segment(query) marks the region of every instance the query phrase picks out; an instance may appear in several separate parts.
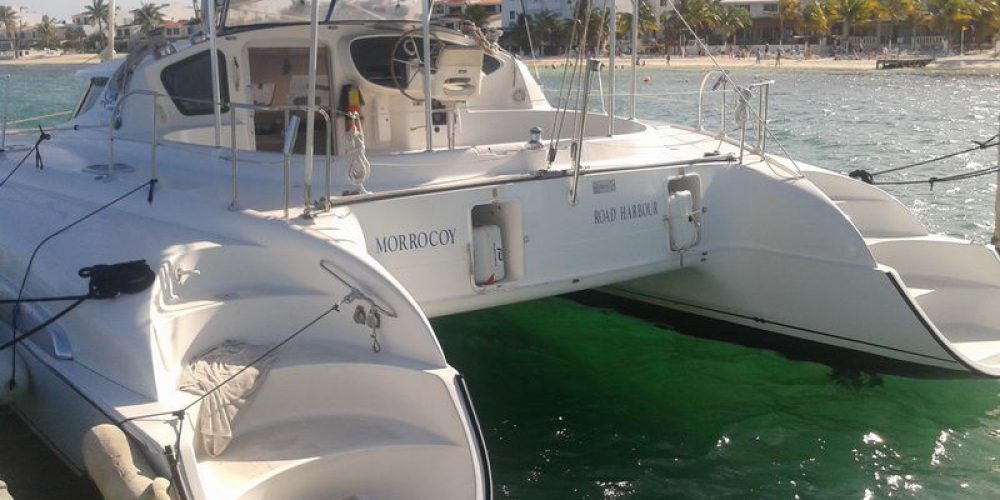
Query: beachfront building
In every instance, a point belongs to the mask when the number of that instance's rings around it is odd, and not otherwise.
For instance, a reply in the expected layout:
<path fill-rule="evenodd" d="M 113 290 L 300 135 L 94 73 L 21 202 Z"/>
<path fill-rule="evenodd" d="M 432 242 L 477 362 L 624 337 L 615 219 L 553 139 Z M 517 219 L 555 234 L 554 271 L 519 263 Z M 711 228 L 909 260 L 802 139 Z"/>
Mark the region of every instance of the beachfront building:
<path fill-rule="evenodd" d="M 200 23 L 192 21 L 170 21 L 161 25 L 160 28 L 162 28 L 164 37 L 168 40 L 172 41 L 191 38 L 190 37 L 201 30 L 201 26 Z"/>
<path fill-rule="evenodd" d="M 737 42 L 744 45 L 773 44 L 779 44 L 782 39 L 781 33 L 784 28 L 784 40 L 787 44 L 792 36 L 792 27 L 790 22 L 787 26 L 783 26 L 779 14 L 779 0 L 721 0 L 719 4 L 724 7 L 728 6 L 745 9 L 749 12 L 751 20 L 751 26 L 747 29 L 742 30 L 737 36 Z"/>
<path fill-rule="evenodd" d="M 484 17 L 481 27 L 496 29 L 501 27 L 502 0 L 442 0 L 433 6 L 432 17 L 436 24 L 443 25 L 456 29 L 461 27 L 462 21 L 480 16 Z"/>
<path fill-rule="evenodd" d="M 513 28 L 518 26 L 520 17 L 526 15 L 530 17 L 534 17 L 546 11 L 550 13 L 557 19 L 570 19 L 574 16 L 575 0 L 501 0 L 501 7 L 502 27 L 505 29 Z"/>

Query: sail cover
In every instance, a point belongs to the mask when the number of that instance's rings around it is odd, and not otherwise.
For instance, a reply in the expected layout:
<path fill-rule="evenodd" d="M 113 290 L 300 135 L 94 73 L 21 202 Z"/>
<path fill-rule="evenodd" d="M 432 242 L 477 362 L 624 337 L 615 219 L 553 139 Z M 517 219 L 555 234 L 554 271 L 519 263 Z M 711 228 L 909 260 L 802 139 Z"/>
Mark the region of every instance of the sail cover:
<path fill-rule="evenodd" d="M 223 28 L 268 24 L 286 24 L 309 23 L 313 0 L 229 0 L 224 6 L 225 11 L 219 20 Z M 423 0 L 319 0 L 320 22 L 366 20 L 389 20 L 420 21 L 423 10 Z"/>

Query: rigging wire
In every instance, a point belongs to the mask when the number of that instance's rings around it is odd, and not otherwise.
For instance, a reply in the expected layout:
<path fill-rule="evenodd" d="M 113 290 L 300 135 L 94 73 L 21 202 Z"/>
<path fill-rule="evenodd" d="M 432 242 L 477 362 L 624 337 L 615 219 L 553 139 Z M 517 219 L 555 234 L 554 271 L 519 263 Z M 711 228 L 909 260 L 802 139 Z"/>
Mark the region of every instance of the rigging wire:
<path fill-rule="evenodd" d="M 39 137 L 33 146 L 26 153 L 22 158 L 4 178 L 0 182 L 0 187 L 4 186 L 8 181 L 18 170 L 33 152 L 35 155 L 36 169 L 43 169 L 44 166 L 40 152 L 40 147 L 41 143 L 52 138 L 51 134 L 46 133 L 39 124 Z"/>
<path fill-rule="evenodd" d="M 895 184 L 900 185 L 896 182 L 883 182 L 875 183 L 874 177 L 885 174 L 912 168 L 940 161 L 964 154 L 994 147 L 1000 146 L 1000 134 L 996 134 L 984 141 L 971 141 L 976 145 L 972 147 L 938 156 L 925 160 L 873 172 L 869 172 L 863 169 L 858 169 L 848 173 L 851 178 L 857 179 L 869 184 Z M 921 181 L 920 183 L 928 181 Z"/>
<path fill-rule="evenodd" d="M 525 0 L 520 0 L 525 31 L 529 47 L 529 50 L 531 54 L 532 66 L 534 70 L 536 80 L 540 85 L 541 81 L 537 66 L 537 60 L 535 56 L 535 51 L 533 46 L 530 28 L 529 18 L 527 13 L 527 9 L 525 5 Z"/>
<path fill-rule="evenodd" d="M 931 189 L 938 183 L 964 180 L 1000 172 L 1000 166 L 993 166 L 973 171 L 956 174 L 948 176 L 938 177 L 934 176 L 924 179 L 914 180 L 882 181 L 864 182 L 874 185 L 908 185 L 929 184 Z"/>
<path fill-rule="evenodd" d="M 151 179 L 80 217 L 47 236 L 36 245 L 31 254 L 21 281 L 16 300 L 17 304 L 24 300 L 23 295 L 30 272 L 38 253 L 45 244 L 74 227 L 106 209 L 127 198 L 133 194 L 145 188 L 149 189 L 148 201 L 152 203 L 152 193 L 157 180 Z M 12 389 L 16 386 L 16 374 L 15 370 L 17 349 L 11 349 L 11 376 L 8 387 Z M 16 333 L 20 307 L 14 307 L 11 322 L 11 330 Z M 70 310 L 64 310 L 63 315 Z"/>
<path fill-rule="evenodd" d="M 696 42 L 709 58 L 715 68 L 723 72 L 725 78 L 730 81 L 739 88 L 744 87 L 739 82 L 723 69 L 711 51 L 687 20 L 680 12 L 676 5 L 675 0 L 667 0 L 670 7 L 694 38 Z M 798 165 L 778 139 L 771 131 L 765 122 L 761 124 L 765 134 L 770 137 L 782 152 L 785 157 L 790 161 L 798 175 L 797 178 L 804 177 Z M 761 117 L 758 112 L 754 110 L 748 98 L 747 98 L 737 91 L 736 95 L 743 101 L 753 118 L 761 122 Z M 772 163 L 767 159 L 767 155 L 761 152 L 761 157 L 766 164 L 770 167 Z"/>
<path fill-rule="evenodd" d="M 553 124 L 549 141 L 549 150 L 547 160 L 549 166 L 554 162 L 562 135 L 562 130 L 565 120 L 565 116 L 568 110 L 569 95 L 572 91 L 573 86 L 576 78 L 576 73 L 579 66 L 579 53 L 577 56 L 577 62 L 571 65 L 570 62 L 570 52 L 567 50 L 557 101 L 556 111 L 553 118 Z M 579 20 L 575 20 L 571 36 L 569 47 L 574 47 L 578 33 L 581 30 L 581 24 Z M 567 88 L 566 73 L 572 65 L 568 87 Z"/>

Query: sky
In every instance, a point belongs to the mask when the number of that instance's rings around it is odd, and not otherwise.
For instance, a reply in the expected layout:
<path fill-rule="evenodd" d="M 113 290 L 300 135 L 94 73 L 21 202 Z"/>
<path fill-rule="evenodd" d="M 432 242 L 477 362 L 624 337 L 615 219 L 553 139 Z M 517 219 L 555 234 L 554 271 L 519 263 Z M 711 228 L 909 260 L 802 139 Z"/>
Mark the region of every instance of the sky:
<path fill-rule="evenodd" d="M 24 6 L 30 13 L 32 18 L 40 18 L 44 13 L 56 19 L 63 19 L 68 20 L 73 15 L 84 11 L 86 5 L 90 4 L 92 0 L 0 0 L 0 5 L 9 5 L 17 9 Z M 184 8 L 191 13 L 191 0 L 153 0 L 159 4 L 167 3 L 171 5 L 169 12 L 175 12 Z M 119 10 L 129 11 L 137 8 L 144 2 L 142 0 L 115 0 Z"/>

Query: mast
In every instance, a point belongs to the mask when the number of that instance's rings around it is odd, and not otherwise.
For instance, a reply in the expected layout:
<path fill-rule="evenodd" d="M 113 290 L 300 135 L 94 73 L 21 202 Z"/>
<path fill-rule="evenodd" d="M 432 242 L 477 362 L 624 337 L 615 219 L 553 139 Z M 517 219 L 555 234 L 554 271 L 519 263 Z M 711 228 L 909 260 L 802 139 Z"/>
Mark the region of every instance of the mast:
<path fill-rule="evenodd" d="M 312 6 L 310 24 L 310 42 L 306 124 L 306 145 L 304 161 L 304 196 L 307 209 L 312 197 L 311 191 L 314 162 L 314 144 L 316 93 L 318 58 L 318 34 L 319 0 L 312 0 Z"/>
<path fill-rule="evenodd" d="M 212 77 L 212 89 L 214 120 L 214 131 L 215 147 L 221 147 L 221 97 L 220 73 L 217 54 L 217 30 L 215 16 L 215 0 L 205 0 L 206 20 L 209 30 L 210 61 Z"/>
<path fill-rule="evenodd" d="M 630 113 L 629 118 L 636 119 L 636 97 L 637 75 L 638 51 L 638 31 L 639 13 L 641 0 L 633 0 L 632 4 L 633 8 L 633 17 L 631 25 L 632 53 L 632 71 Z"/>
<path fill-rule="evenodd" d="M 430 152 L 433 148 L 432 125 L 431 78 L 431 65 L 430 24 L 432 12 L 432 6 L 433 0 L 423 0 L 424 7 L 422 33 L 423 49 L 423 76 L 424 98 L 425 130 L 426 150 Z"/>
<path fill-rule="evenodd" d="M 991 243 L 993 244 L 994 248 L 1000 250 L 1000 147 L 998 147 L 997 160 L 997 186 L 995 192 L 995 209 L 994 232 Z M 1000 141 L 1000 114 L 998 114 L 998 135 L 997 140 Z"/>
<path fill-rule="evenodd" d="M 617 0 L 611 0 L 610 14 L 609 41 L 609 64 L 610 68 L 609 75 L 609 83 L 608 120 L 608 135 L 612 136 L 614 132 L 615 101 L 616 95 L 616 59 L 617 37 Z M 635 20 L 633 16 L 633 25 Z"/>

